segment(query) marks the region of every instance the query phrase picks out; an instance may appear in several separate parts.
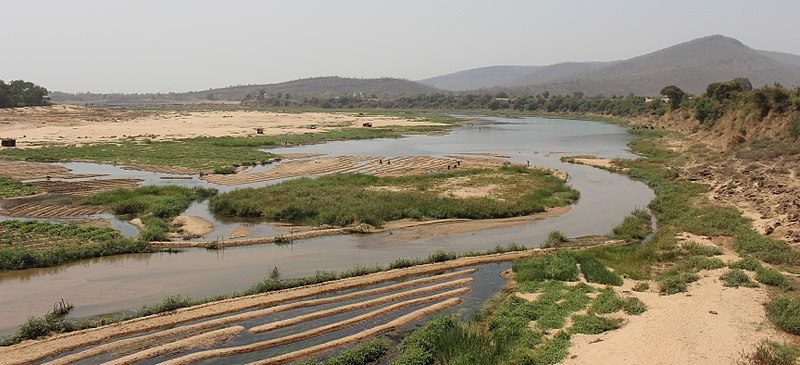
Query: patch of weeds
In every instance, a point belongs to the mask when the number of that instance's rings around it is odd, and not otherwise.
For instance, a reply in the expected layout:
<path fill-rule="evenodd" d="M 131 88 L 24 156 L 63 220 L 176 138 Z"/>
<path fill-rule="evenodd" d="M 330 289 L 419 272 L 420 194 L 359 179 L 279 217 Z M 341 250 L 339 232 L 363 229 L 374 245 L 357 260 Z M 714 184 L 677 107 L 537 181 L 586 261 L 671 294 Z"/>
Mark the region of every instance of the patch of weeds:
<path fill-rule="evenodd" d="M 529 281 L 557 280 L 558 281 L 577 281 L 579 277 L 577 262 L 573 256 L 567 253 L 560 252 L 556 254 L 540 257 L 515 261 L 512 266 L 516 280 L 520 282 Z"/>
<path fill-rule="evenodd" d="M 767 315 L 770 321 L 782 330 L 796 335 L 800 335 L 800 298 L 779 297 L 772 300 L 766 307 L 767 311 Z"/>
<path fill-rule="evenodd" d="M 622 326 L 622 319 L 614 318 L 608 318 L 591 314 L 589 315 L 576 315 L 572 317 L 573 323 L 571 328 L 573 332 L 584 334 L 598 334 L 619 328 Z"/>
<path fill-rule="evenodd" d="M 617 226 L 613 228 L 613 234 L 615 239 L 630 240 L 641 240 L 647 237 L 652 232 L 651 217 L 647 211 L 638 209 L 634 211 Z"/>
<path fill-rule="evenodd" d="M 752 281 L 748 275 L 743 271 L 739 269 L 730 269 L 727 273 L 723 274 L 720 278 L 723 282 L 723 286 L 737 288 L 741 286 L 746 287 L 756 287 L 759 285 Z"/>
<path fill-rule="evenodd" d="M 739 361 L 739 365 L 795 365 L 800 357 L 800 349 L 792 346 L 771 341 L 765 341 L 760 343 L 752 353 L 743 355 L 741 360 Z"/>
<path fill-rule="evenodd" d="M 668 295 L 675 294 L 681 292 L 686 292 L 689 283 L 699 280 L 699 275 L 695 273 L 680 272 L 676 270 L 670 270 L 657 278 L 660 293 Z"/>
<path fill-rule="evenodd" d="M 634 297 L 630 297 L 625 299 L 625 304 L 624 302 L 623 308 L 626 313 L 630 315 L 638 315 L 644 313 L 647 309 L 646 305 L 639 299 Z"/>
<path fill-rule="evenodd" d="M 623 279 L 617 274 L 609 270 L 595 258 L 588 255 L 576 255 L 581 271 L 588 282 L 609 285 L 619 286 L 623 284 Z"/>
<path fill-rule="evenodd" d="M 785 276 L 778 271 L 773 269 L 764 267 L 756 268 L 756 280 L 761 283 L 766 285 L 775 286 L 780 288 L 785 291 L 790 291 L 794 289 L 794 282 L 790 279 Z"/>
<path fill-rule="evenodd" d="M 336 355 L 328 358 L 321 362 L 311 359 L 296 365 L 366 365 L 375 363 L 383 357 L 388 351 L 388 347 L 382 339 L 372 339 L 372 340 L 351 348 L 347 349 Z"/>
<path fill-rule="evenodd" d="M 74 327 L 73 323 L 67 320 L 66 317 L 73 308 L 73 305 L 63 300 L 57 302 L 51 312 L 41 317 L 31 317 L 13 334 L 3 338 L 0 341 L 0 346 L 8 346 L 26 340 L 36 339 L 54 333 L 72 331 Z"/>
<path fill-rule="evenodd" d="M 723 253 L 719 247 L 707 245 L 704 245 L 694 242 L 683 243 L 682 247 L 691 253 L 692 255 L 705 256 L 709 257 L 719 255 Z"/>
<path fill-rule="evenodd" d="M 741 259 L 736 261 L 729 264 L 728 267 L 732 269 L 738 269 L 751 271 L 755 271 L 762 267 L 762 264 L 757 260 L 751 256 L 745 256 Z"/>
<path fill-rule="evenodd" d="M 569 242 L 568 237 L 561 231 L 556 230 L 549 233 L 548 237 L 542 247 L 545 248 L 551 248 L 560 247 Z"/>
<path fill-rule="evenodd" d="M 677 268 L 682 271 L 693 271 L 695 272 L 705 270 L 710 270 L 722 268 L 726 266 L 726 265 L 721 259 L 717 258 L 701 256 L 691 256 L 678 262 Z"/>
<path fill-rule="evenodd" d="M 637 282 L 633 287 L 632 290 L 638 292 L 644 292 L 649 291 L 650 287 L 650 286 L 649 282 L 643 281 L 639 281 L 641 282 Z"/>
<path fill-rule="evenodd" d="M 800 250 L 794 248 L 785 242 L 769 238 L 762 235 L 750 228 L 743 228 L 738 231 L 735 244 L 738 251 L 745 254 L 749 254 L 765 262 L 778 265 L 783 264 L 795 265 L 800 264 Z"/>
<path fill-rule="evenodd" d="M 625 302 L 613 289 L 608 288 L 601 291 L 599 295 L 594 300 L 589 309 L 589 313 L 603 314 L 614 313 L 624 308 Z"/>

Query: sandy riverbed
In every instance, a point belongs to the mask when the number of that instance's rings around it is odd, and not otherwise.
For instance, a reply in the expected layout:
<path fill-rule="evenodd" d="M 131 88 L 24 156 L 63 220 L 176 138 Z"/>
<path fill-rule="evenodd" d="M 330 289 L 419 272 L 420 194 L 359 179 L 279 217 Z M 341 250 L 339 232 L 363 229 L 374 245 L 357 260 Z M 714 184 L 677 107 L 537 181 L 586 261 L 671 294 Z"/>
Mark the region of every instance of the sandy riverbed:
<path fill-rule="evenodd" d="M 393 125 L 404 126 L 437 125 L 433 123 L 386 116 L 358 116 L 354 113 L 281 113 L 261 111 L 148 111 L 117 108 L 90 108 L 78 106 L 54 105 L 55 106 L 0 109 L 0 137 L 17 138 L 18 148 L 35 147 L 44 143 L 67 144 L 86 144 L 117 141 L 127 138 L 147 138 L 156 140 L 188 138 L 203 136 L 242 136 L 255 135 L 257 127 L 264 128 L 264 135 L 315 133 L 344 128 L 361 127 L 364 122 L 371 122 L 374 127 Z M 316 125 L 315 129 L 307 128 L 311 124 Z"/>

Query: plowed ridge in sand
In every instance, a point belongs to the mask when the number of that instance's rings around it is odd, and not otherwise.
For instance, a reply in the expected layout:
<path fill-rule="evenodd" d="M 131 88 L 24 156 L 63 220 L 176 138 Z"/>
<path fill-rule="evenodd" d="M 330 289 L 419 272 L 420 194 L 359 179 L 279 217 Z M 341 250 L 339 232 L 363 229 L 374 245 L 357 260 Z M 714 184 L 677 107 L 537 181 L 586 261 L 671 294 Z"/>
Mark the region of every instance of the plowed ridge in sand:
<path fill-rule="evenodd" d="M 389 158 L 354 156 L 324 156 L 284 162 L 272 168 L 255 172 L 248 172 L 226 175 L 208 175 L 203 178 L 211 183 L 229 186 L 257 183 L 304 176 L 320 176 L 343 173 L 359 173 L 385 177 L 390 176 L 398 176 L 417 175 L 438 172 L 444 172 L 456 169 L 495 168 L 503 164 L 506 160 L 490 158 L 466 157 L 443 157 L 413 156 L 393 158 Z"/>
<path fill-rule="evenodd" d="M 88 216 L 108 212 L 108 208 L 101 206 L 62 205 L 50 204 L 26 203 L 5 208 L 0 210 L 0 214 L 12 217 L 37 218 L 62 218 Z"/>
<path fill-rule="evenodd" d="M 135 188 L 143 180 L 133 179 L 105 179 L 103 180 L 65 181 L 41 181 L 31 182 L 32 185 L 51 194 L 58 194 L 81 197 L 86 197 L 101 192 L 108 191 L 120 188 Z"/>
<path fill-rule="evenodd" d="M 362 330 L 365 321 L 370 320 L 370 326 L 388 331 L 396 327 L 398 322 L 391 322 L 416 308 L 435 303 L 430 308 L 447 308 L 440 303 L 451 303 L 466 292 L 471 281 L 461 276 L 473 273 L 473 269 L 440 274 L 450 270 L 491 263 L 512 261 L 519 258 L 544 255 L 557 251 L 552 249 L 522 251 L 471 257 L 381 272 L 295 288 L 217 301 L 95 328 L 52 336 L 43 339 L 27 341 L 0 349 L 0 364 L 27 364 L 49 360 L 51 364 L 69 364 L 78 361 L 96 362 L 120 359 L 118 352 L 127 348 L 146 349 L 168 349 L 169 356 L 208 356 L 192 354 L 197 348 L 186 349 L 182 340 L 227 328 L 240 326 L 251 329 L 280 322 L 280 337 L 265 341 L 248 330 L 232 337 L 208 335 L 214 339 L 208 347 L 215 348 L 203 352 L 214 357 L 266 349 L 265 357 L 285 351 L 281 346 L 299 341 L 310 341 L 310 348 L 319 348 L 314 343 L 327 343 L 322 347 L 345 345 L 354 340 L 331 341 L 330 338 L 346 338 L 354 331 Z M 297 324 L 279 321 L 299 315 L 315 318 L 311 329 Z M 136 358 L 159 356 L 158 361 L 170 360 L 158 351 L 138 354 Z M 295 309 L 301 311 L 270 319 L 266 316 Z M 236 342 L 236 346 L 224 347 L 227 339 Z M 619 242 L 609 241 L 600 245 L 615 245 Z M 327 304 L 332 306 L 322 308 L 316 307 Z"/>

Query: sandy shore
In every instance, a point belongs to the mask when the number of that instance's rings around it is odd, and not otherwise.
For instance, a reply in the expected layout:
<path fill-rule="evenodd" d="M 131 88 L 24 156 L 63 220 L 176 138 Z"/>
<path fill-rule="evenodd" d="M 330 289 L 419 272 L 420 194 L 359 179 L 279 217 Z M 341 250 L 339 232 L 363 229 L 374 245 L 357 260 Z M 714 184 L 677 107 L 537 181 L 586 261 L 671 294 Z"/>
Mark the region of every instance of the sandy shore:
<path fill-rule="evenodd" d="M 214 137 L 227 136 L 248 136 L 257 134 L 255 128 L 263 128 L 263 135 L 316 133 L 345 128 L 361 127 L 364 122 L 371 122 L 374 127 L 393 125 L 404 126 L 438 125 L 434 123 L 385 116 L 359 116 L 353 113 L 281 113 L 258 111 L 147 111 L 116 108 L 92 108 L 62 105 L 55 106 L 0 109 L 0 136 L 17 138 L 18 147 L 23 148 L 35 147 L 44 144 L 87 144 L 117 141 L 130 138 L 161 140 L 208 136 Z"/>

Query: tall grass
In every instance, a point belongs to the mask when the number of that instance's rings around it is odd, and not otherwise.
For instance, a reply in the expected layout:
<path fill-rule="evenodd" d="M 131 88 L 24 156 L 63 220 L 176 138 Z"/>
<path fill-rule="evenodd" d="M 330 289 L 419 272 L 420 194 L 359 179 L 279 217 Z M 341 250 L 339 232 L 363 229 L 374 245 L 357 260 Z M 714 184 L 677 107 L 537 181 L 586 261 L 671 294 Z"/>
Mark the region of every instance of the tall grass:
<path fill-rule="evenodd" d="M 0 198 L 11 198 L 28 196 L 36 194 L 42 192 L 32 185 L 25 183 L 12 179 L 6 177 L 0 176 Z"/>
<path fill-rule="evenodd" d="M 617 226 L 613 228 L 613 235 L 615 239 L 630 240 L 641 240 L 647 237 L 652 232 L 651 217 L 649 213 L 644 210 L 638 209 L 634 211 Z"/>

